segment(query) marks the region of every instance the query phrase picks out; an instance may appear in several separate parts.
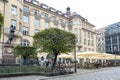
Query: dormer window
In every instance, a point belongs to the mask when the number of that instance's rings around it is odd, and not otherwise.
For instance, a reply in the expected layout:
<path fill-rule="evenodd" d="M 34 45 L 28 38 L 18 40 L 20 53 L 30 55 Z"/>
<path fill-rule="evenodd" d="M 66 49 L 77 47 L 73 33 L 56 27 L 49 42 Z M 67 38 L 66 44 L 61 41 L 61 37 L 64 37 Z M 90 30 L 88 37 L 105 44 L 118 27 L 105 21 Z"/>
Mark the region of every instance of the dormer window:
<path fill-rule="evenodd" d="M 61 11 L 57 11 L 57 14 L 62 15 L 63 13 Z"/>
<path fill-rule="evenodd" d="M 39 2 L 35 0 L 33 0 L 32 3 L 36 5 L 39 5 Z"/>
<path fill-rule="evenodd" d="M 24 0 L 27 1 L 29 2 L 29 0 Z"/>
<path fill-rule="evenodd" d="M 55 12 L 57 11 L 53 8 L 50 8 L 50 11 Z"/>
<path fill-rule="evenodd" d="M 68 17 L 68 15 L 66 14 L 64 14 L 64 17 Z"/>
<path fill-rule="evenodd" d="M 48 9 L 48 6 L 44 4 L 41 4 L 41 7 L 45 9 Z"/>

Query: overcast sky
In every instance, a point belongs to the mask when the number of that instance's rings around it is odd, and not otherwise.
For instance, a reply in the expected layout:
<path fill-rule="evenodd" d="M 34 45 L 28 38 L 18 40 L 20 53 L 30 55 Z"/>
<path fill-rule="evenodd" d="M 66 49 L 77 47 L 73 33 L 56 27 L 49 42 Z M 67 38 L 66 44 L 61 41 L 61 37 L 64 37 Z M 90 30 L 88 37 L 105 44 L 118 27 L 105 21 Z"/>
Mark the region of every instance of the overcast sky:
<path fill-rule="evenodd" d="M 120 21 L 120 0 L 39 0 L 39 2 L 47 4 L 49 6 L 61 11 L 65 13 L 66 11 L 66 7 L 70 6 L 69 7 L 71 8 L 71 12 L 76 12 L 85 18 L 91 23 L 97 27 L 95 28 L 98 28 L 110 25 L 111 24 L 115 23 Z"/>

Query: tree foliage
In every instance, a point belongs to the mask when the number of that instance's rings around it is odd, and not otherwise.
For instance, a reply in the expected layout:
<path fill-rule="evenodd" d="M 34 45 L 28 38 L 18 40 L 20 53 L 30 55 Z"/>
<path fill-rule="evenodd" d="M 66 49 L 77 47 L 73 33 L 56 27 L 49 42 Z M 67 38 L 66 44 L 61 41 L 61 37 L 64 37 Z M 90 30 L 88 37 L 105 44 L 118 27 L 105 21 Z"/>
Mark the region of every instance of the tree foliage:
<path fill-rule="evenodd" d="M 1 36 L 2 30 L 2 26 L 4 22 L 4 18 L 1 12 L 0 15 L 0 38 Z"/>
<path fill-rule="evenodd" d="M 50 29 L 46 29 L 36 34 L 35 34 L 33 38 L 34 38 L 34 46 L 38 48 L 40 52 L 53 53 L 55 52 L 53 51 L 56 51 L 60 53 L 64 53 L 72 51 L 74 47 L 74 43 L 75 35 L 69 32 L 55 28 L 48 28 Z"/>
<path fill-rule="evenodd" d="M 52 70 L 54 69 L 54 65 L 56 64 L 57 57 L 59 53 L 65 53 L 69 52 L 73 50 L 74 46 L 75 35 L 69 32 L 66 32 L 66 31 L 55 28 L 48 28 L 50 29 L 46 29 L 36 34 L 35 34 L 33 38 L 34 38 L 34 44 L 33 44 L 37 49 L 37 50 L 41 52 L 52 53 L 54 56 L 53 65 L 51 69 Z"/>
<path fill-rule="evenodd" d="M 19 57 L 19 56 L 23 59 L 32 59 L 37 57 L 36 49 L 34 47 L 22 46 L 16 46 L 14 49 L 14 55 L 15 57 Z"/>

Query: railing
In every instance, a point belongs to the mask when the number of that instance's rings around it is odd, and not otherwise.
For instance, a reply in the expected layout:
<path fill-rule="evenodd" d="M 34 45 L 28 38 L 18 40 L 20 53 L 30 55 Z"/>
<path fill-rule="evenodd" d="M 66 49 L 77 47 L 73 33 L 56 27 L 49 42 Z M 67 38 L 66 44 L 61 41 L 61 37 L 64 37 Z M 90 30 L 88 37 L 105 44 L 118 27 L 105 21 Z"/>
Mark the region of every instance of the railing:
<path fill-rule="evenodd" d="M 0 74 L 5 74 L 8 73 L 6 74 L 11 73 L 13 74 L 14 73 L 34 73 L 41 72 L 45 71 L 45 68 L 37 66 L 0 66 Z"/>
<path fill-rule="evenodd" d="M 38 62 L 29 63 L 29 61 L 24 62 L 26 63 L 19 64 L 15 64 L 9 65 L 11 64 L 7 65 L 3 64 L 4 65 L 0 65 L 0 74 L 6 74 L 10 73 L 14 74 L 23 73 L 44 73 L 51 74 L 55 75 L 68 73 L 72 72 L 71 69 L 71 67 L 70 67 L 65 64 L 57 64 L 55 65 L 53 70 L 51 70 L 52 68 L 52 64 L 47 65 L 47 62 L 45 62 L 42 64 Z"/>

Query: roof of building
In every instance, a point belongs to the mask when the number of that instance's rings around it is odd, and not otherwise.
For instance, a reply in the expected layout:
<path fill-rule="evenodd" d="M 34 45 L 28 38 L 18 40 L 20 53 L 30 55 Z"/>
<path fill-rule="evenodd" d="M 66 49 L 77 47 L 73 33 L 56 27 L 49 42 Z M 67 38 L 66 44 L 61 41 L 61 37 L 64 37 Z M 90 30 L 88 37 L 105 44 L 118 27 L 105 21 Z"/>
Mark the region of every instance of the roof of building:
<path fill-rule="evenodd" d="M 117 23 L 114 23 L 110 25 L 109 24 L 106 28 L 106 30 L 115 28 L 120 27 L 120 22 L 115 22 Z"/>
<path fill-rule="evenodd" d="M 89 24 L 95 27 L 95 25 L 94 25 L 89 22 L 88 21 L 88 20 L 75 12 L 74 12 L 69 15 L 68 16 L 65 12 L 64 14 L 63 12 L 49 6 L 43 3 L 41 3 L 37 0 L 25 0 L 23 1 L 28 2 L 40 7 L 41 8 L 45 9 L 57 14 L 66 18 L 70 18 L 68 19 L 75 18 L 79 18 L 84 19 L 82 20 Z"/>

